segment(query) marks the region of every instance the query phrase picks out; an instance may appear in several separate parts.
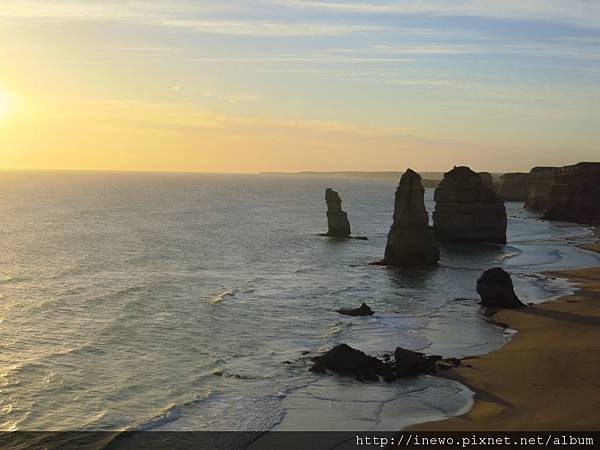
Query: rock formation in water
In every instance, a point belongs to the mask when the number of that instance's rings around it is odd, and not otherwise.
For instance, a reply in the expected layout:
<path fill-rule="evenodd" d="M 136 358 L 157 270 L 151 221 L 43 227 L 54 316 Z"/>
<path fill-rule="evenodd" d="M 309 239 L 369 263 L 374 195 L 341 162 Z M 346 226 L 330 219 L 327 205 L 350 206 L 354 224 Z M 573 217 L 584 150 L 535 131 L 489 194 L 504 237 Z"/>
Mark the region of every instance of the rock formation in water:
<path fill-rule="evenodd" d="M 404 267 L 419 267 L 436 265 L 440 256 L 439 249 L 432 230 L 428 223 L 428 215 L 424 203 L 424 189 L 421 183 L 421 176 L 409 168 L 403 175 L 396 190 L 393 223 L 389 232 L 383 264 Z"/>
<path fill-rule="evenodd" d="M 413 376 L 420 374 L 434 372 L 436 368 L 436 361 L 441 360 L 441 357 L 435 356 L 427 356 L 421 353 L 397 347 L 394 354 L 395 356 L 395 373 L 398 378 Z"/>
<path fill-rule="evenodd" d="M 385 362 L 368 355 L 345 344 L 340 344 L 324 354 L 313 359 L 314 363 L 310 370 L 317 373 L 324 373 L 331 371 L 343 376 L 351 376 L 363 380 L 377 381 L 381 376 L 387 381 L 392 381 L 397 378 L 413 376 L 420 374 L 434 372 L 436 368 L 436 362 L 442 359 L 438 356 L 427 356 L 421 353 L 415 352 L 398 347 L 395 352 L 395 362 Z"/>
<path fill-rule="evenodd" d="M 363 302 L 360 307 L 355 309 L 351 309 L 343 308 L 335 311 L 343 315 L 352 316 L 369 316 L 374 314 L 373 310 L 367 305 Z"/>
<path fill-rule="evenodd" d="M 560 170 L 560 168 L 554 167 L 535 167 L 530 172 L 528 192 L 527 200 L 525 204 L 526 208 L 531 210 L 544 212 L 550 207 L 550 191 L 553 183 L 554 177 Z"/>
<path fill-rule="evenodd" d="M 483 305 L 491 307 L 513 308 L 525 306 L 518 298 L 515 294 L 510 274 L 500 268 L 494 268 L 485 271 L 477 281 L 477 291 L 481 298 Z"/>
<path fill-rule="evenodd" d="M 445 174 L 444 178 L 435 192 L 434 197 L 436 203 L 433 218 L 435 235 L 439 241 L 506 243 L 507 216 L 503 200 L 496 193 L 492 188 L 485 184 L 480 175 L 474 172 L 470 168 L 462 166 L 454 168 Z"/>
<path fill-rule="evenodd" d="M 494 190 L 496 190 L 492 174 L 488 172 L 478 172 L 484 183 L 486 185 Z"/>
<path fill-rule="evenodd" d="M 551 220 L 557 220 L 589 224 L 600 224 L 600 162 L 594 163 L 579 163 L 575 165 L 562 167 L 554 176 L 549 196 L 549 204 L 544 218 Z"/>
<path fill-rule="evenodd" d="M 327 187 L 325 196 L 327 207 L 328 231 L 326 234 L 327 236 L 347 238 L 350 237 L 351 231 L 350 225 L 348 220 L 347 213 L 343 211 L 341 205 L 342 201 L 338 193 L 334 190 Z"/>
<path fill-rule="evenodd" d="M 368 380 L 378 380 L 379 376 L 389 379 L 394 375 L 393 367 L 374 357 L 368 355 L 345 344 L 340 344 L 324 354 L 320 356 L 313 358 L 315 364 L 309 369 L 313 372 L 320 373 L 324 373 L 328 370 L 344 376 L 351 376 Z"/>
<path fill-rule="evenodd" d="M 499 196 L 506 201 L 520 201 L 524 202 L 527 201 L 529 189 L 529 185 L 530 173 L 506 173 L 500 177 L 498 188 Z"/>

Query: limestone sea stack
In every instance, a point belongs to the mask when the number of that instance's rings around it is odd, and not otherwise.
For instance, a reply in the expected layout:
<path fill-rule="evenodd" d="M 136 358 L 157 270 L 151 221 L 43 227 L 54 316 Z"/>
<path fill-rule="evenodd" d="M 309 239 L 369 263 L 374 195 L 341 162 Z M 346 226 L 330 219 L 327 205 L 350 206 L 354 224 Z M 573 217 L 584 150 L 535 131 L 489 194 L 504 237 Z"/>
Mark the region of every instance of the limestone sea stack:
<path fill-rule="evenodd" d="M 444 178 L 435 192 L 434 197 L 436 203 L 433 218 L 435 235 L 439 241 L 506 243 L 507 216 L 503 200 L 497 194 L 494 189 L 486 184 L 480 175 L 465 166 L 455 167 L 450 171 L 444 174 Z"/>
<path fill-rule="evenodd" d="M 484 183 L 485 184 L 495 190 L 494 182 L 492 174 L 488 172 L 478 172 Z"/>
<path fill-rule="evenodd" d="M 424 189 L 421 183 L 421 176 L 409 168 L 403 175 L 396 190 L 393 223 L 389 232 L 383 264 L 404 267 L 420 267 L 436 265 L 440 257 L 439 249 L 432 230 L 428 223 L 428 215 L 424 203 Z"/>
<path fill-rule="evenodd" d="M 557 220 L 588 224 L 600 224 L 600 162 L 583 162 L 575 165 L 562 167 L 554 176 L 549 196 L 549 204 L 544 218 L 551 220 Z"/>
<path fill-rule="evenodd" d="M 501 268 L 494 268 L 485 271 L 477 281 L 477 291 L 481 298 L 483 305 L 491 307 L 514 308 L 525 306 L 518 298 L 515 294 L 510 274 L 505 271 Z"/>
<path fill-rule="evenodd" d="M 343 211 L 341 205 L 342 201 L 338 193 L 334 190 L 327 187 L 325 196 L 327 207 L 328 231 L 326 235 L 328 236 L 346 238 L 350 237 L 351 233 L 350 225 L 348 219 L 347 213 Z"/>
<path fill-rule="evenodd" d="M 536 167 L 530 170 L 530 175 L 527 200 L 524 206 L 528 209 L 536 211 L 546 211 L 550 205 L 550 192 L 554 179 L 554 175 L 560 171 L 560 168 L 554 167 Z"/>
<path fill-rule="evenodd" d="M 527 201 L 530 175 L 529 173 L 506 173 L 500 177 L 498 188 L 499 196 L 506 201 L 516 201 L 523 202 Z"/>

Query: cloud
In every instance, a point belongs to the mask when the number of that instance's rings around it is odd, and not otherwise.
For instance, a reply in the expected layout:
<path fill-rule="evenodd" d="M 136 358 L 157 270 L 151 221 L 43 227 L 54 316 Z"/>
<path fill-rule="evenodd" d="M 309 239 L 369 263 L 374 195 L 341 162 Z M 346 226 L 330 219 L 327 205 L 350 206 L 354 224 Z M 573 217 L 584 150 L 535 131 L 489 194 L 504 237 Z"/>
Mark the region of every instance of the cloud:
<path fill-rule="evenodd" d="M 489 0 L 467 1 L 445 0 L 405 0 L 401 2 L 379 1 L 365 2 L 333 1 L 295 0 L 272 0 L 272 4 L 303 9 L 312 9 L 365 14 L 381 13 L 410 14 L 426 14 L 442 16 L 474 16 L 495 19 L 526 20 L 541 20 L 563 22 L 584 27 L 595 28 L 600 28 L 600 2 L 587 0 Z"/>
<path fill-rule="evenodd" d="M 363 25 L 301 21 L 297 22 L 289 21 L 285 22 L 250 20 L 241 21 L 227 20 L 211 20 L 165 19 L 160 25 L 186 29 L 202 33 L 238 36 L 329 36 L 353 34 L 384 30 L 389 28 L 376 25 Z"/>
<path fill-rule="evenodd" d="M 338 21 L 326 22 L 310 20 L 266 20 L 255 17 L 240 19 L 240 15 L 252 10 L 250 2 L 225 2 L 221 5 L 217 2 L 185 2 L 159 1 L 137 2 L 125 1 L 89 2 L 78 0 L 49 2 L 37 0 L 4 0 L 0 12 L 0 19 L 83 21 L 108 21 L 174 28 L 209 34 L 239 36 L 333 36 L 367 32 L 386 29 L 381 25 L 342 23 Z M 215 15 L 219 17 L 206 19 Z"/>
<path fill-rule="evenodd" d="M 246 102 L 255 101 L 259 99 L 258 95 L 240 94 L 232 94 L 226 95 L 218 93 L 212 90 L 191 88 L 179 85 L 175 85 L 171 87 L 172 91 L 178 94 L 182 94 L 194 96 L 199 96 L 226 102 L 232 104 L 236 104 Z"/>

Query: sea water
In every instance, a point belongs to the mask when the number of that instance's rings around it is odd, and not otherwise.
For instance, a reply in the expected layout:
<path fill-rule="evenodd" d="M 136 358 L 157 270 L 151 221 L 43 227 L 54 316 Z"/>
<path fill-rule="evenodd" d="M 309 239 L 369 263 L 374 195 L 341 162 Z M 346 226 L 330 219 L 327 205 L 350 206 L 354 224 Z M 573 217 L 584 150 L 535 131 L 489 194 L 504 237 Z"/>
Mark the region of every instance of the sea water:
<path fill-rule="evenodd" d="M 0 172 L 0 430 L 397 430 L 412 423 L 437 419 L 467 411 L 472 400 L 468 389 L 456 383 L 428 375 L 389 383 L 369 383 L 309 373 L 309 357 L 342 342 L 376 356 L 400 346 L 446 357 L 478 356 L 502 345 L 510 334 L 483 320 L 474 284 L 483 270 L 500 265 L 510 272 L 521 300 L 535 303 L 567 293 L 572 288 L 563 281 L 539 274 L 544 271 L 598 264 L 597 255 L 574 248 L 591 235 L 585 227 L 549 223 L 522 209 L 519 203 L 508 203 L 508 245 L 442 245 L 439 269 L 401 271 L 368 264 L 381 259 L 391 221 L 396 180 L 303 176 L 109 173 Z M 368 240 L 339 240 L 317 236 L 326 230 L 324 190 L 331 186 L 340 192 L 355 235 L 366 236 Z M 377 313 L 370 317 L 345 317 L 334 312 L 341 307 L 358 307 L 364 301 Z M 426 207 L 433 211 L 433 191 L 426 190 Z"/>

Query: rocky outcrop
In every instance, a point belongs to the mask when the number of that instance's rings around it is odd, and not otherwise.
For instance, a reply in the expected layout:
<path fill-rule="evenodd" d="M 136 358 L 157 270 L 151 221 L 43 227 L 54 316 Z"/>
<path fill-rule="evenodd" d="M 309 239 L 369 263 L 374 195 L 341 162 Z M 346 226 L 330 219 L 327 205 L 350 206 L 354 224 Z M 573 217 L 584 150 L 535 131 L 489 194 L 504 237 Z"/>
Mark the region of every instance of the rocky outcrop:
<path fill-rule="evenodd" d="M 343 308 L 335 311 L 343 315 L 352 316 L 370 316 L 374 314 L 373 310 L 367 305 L 363 302 L 360 307 L 355 309 L 351 309 Z"/>
<path fill-rule="evenodd" d="M 486 185 L 494 190 L 496 189 L 494 183 L 493 177 L 491 173 L 487 172 L 478 172 L 484 183 Z"/>
<path fill-rule="evenodd" d="M 378 380 L 379 376 L 390 379 L 394 374 L 394 368 L 389 364 L 387 364 L 377 358 L 368 355 L 345 344 L 340 344 L 324 354 L 320 356 L 313 358 L 314 365 L 309 369 L 313 372 L 320 373 L 324 373 L 328 370 L 344 376 L 351 376 L 368 380 Z"/>
<path fill-rule="evenodd" d="M 440 256 L 439 249 L 431 228 L 428 223 L 428 215 L 424 203 L 424 189 L 421 183 L 421 176 L 409 168 L 403 175 L 396 190 L 393 223 L 389 232 L 383 264 L 404 267 L 419 267 L 436 265 Z"/>
<path fill-rule="evenodd" d="M 535 211 L 546 211 L 550 205 L 550 191 L 553 183 L 554 177 L 560 170 L 560 168 L 554 167 L 535 167 L 530 172 L 528 192 L 527 200 L 525 204 L 525 208 Z"/>
<path fill-rule="evenodd" d="M 439 241 L 506 243 L 507 218 L 504 203 L 492 188 L 485 184 L 481 176 L 467 167 L 455 167 L 444 175 L 444 178 L 435 192 L 434 197 L 436 203 L 433 218 L 435 235 Z"/>
<path fill-rule="evenodd" d="M 529 185 L 530 173 L 507 173 L 499 177 L 498 192 L 501 198 L 506 201 L 519 201 L 523 202 L 527 201 L 529 189 Z"/>
<path fill-rule="evenodd" d="M 420 374 L 433 372 L 436 368 L 436 361 L 441 360 L 441 358 L 436 356 L 427 356 L 421 353 L 412 351 L 397 347 L 394 354 L 395 356 L 395 373 L 398 378 L 414 376 Z"/>
<path fill-rule="evenodd" d="M 557 220 L 589 224 L 600 224 L 600 163 L 579 163 L 575 165 L 562 167 L 554 176 L 549 196 L 549 204 L 544 218 L 551 220 Z"/>
<path fill-rule="evenodd" d="M 515 294 L 510 274 L 500 268 L 494 268 L 485 271 L 477 281 L 477 291 L 481 298 L 483 306 L 509 308 L 523 307 L 524 305 Z"/>
<path fill-rule="evenodd" d="M 392 381 L 397 378 L 413 376 L 420 374 L 436 371 L 436 362 L 442 359 L 438 356 L 429 356 L 398 347 L 395 352 L 395 362 L 385 362 L 368 355 L 345 344 L 340 344 L 324 354 L 313 359 L 314 364 L 309 370 L 318 373 L 324 373 L 331 371 L 343 376 L 351 376 L 363 380 L 370 380 L 375 381 L 382 377 L 387 381 Z"/>
<path fill-rule="evenodd" d="M 348 220 L 347 213 L 343 211 L 341 205 L 342 201 L 338 193 L 334 190 L 327 187 L 325 196 L 327 207 L 328 231 L 326 234 L 327 236 L 347 238 L 350 237 L 351 231 L 350 225 Z"/>

